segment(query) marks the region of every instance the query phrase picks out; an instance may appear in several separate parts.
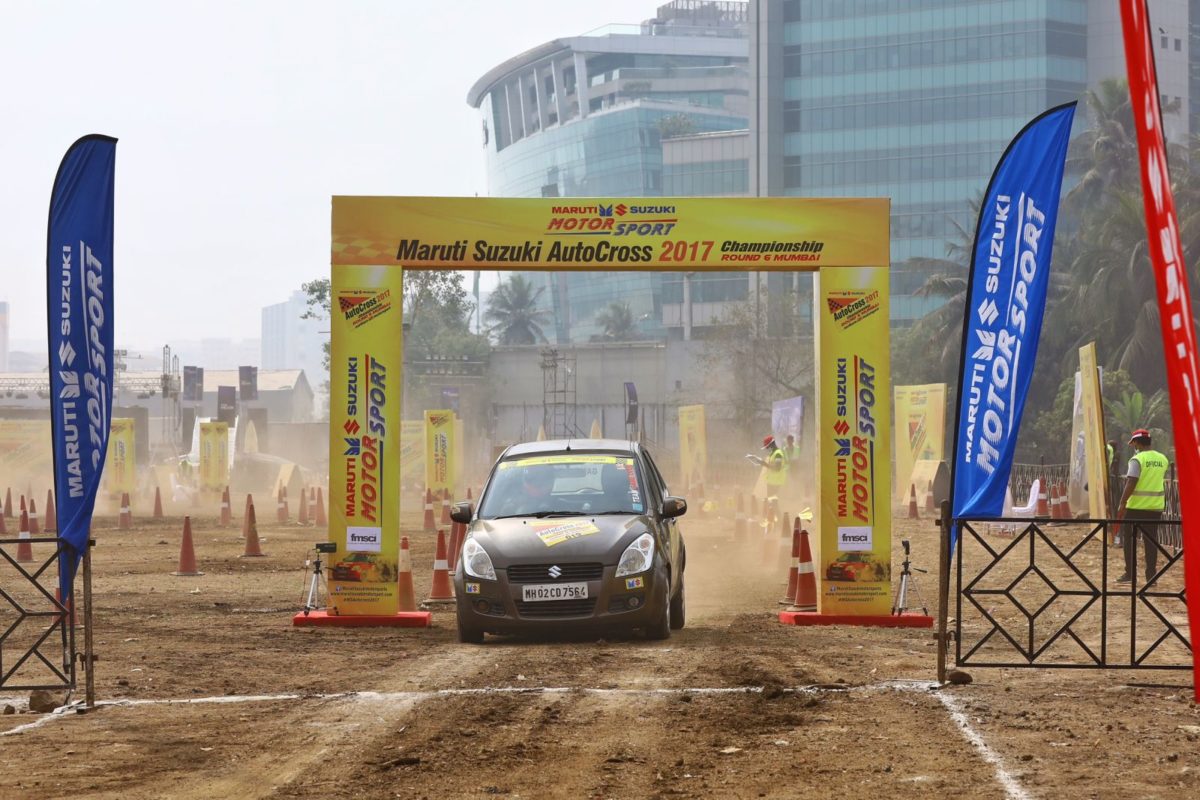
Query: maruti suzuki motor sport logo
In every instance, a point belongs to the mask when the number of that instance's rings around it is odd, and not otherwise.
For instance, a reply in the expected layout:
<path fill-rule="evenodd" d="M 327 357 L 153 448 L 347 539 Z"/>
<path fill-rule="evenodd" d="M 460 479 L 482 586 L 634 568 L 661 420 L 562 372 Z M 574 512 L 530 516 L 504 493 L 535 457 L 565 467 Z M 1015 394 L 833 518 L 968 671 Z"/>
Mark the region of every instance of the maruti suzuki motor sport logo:
<path fill-rule="evenodd" d="M 346 394 L 345 421 L 342 425 L 346 447 L 344 454 L 346 479 L 344 512 L 347 518 L 359 519 L 378 524 L 381 518 L 379 504 L 382 482 L 382 460 L 387 431 L 385 410 L 387 401 L 387 370 L 385 365 L 367 353 L 361 357 L 351 356 L 347 358 L 345 378 L 346 382 Z M 366 432 L 362 436 L 362 427 L 358 420 L 361 399 L 365 399 L 365 416 Z"/>
<path fill-rule="evenodd" d="M 627 205 L 619 204 L 553 206 L 546 230 L 546 235 L 648 236 L 667 236 L 678 222 L 676 205 Z"/>
<path fill-rule="evenodd" d="M 873 489 L 876 422 L 874 417 L 875 395 L 875 368 L 859 356 L 854 356 L 852 368 L 848 358 L 838 357 L 835 388 L 836 421 L 833 426 L 834 434 L 837 481 L 837 514 L 839 519 L 855 519 L 863 523 L 872 523 L 874 515 Z"/>

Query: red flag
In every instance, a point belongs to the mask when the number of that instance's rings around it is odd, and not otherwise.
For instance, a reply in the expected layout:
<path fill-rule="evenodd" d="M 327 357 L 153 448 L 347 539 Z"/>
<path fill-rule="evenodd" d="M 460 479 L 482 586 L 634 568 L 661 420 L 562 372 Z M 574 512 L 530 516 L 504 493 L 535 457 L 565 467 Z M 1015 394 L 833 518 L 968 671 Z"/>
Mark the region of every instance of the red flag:
<path fill-rule="evenodd" d="M 1190 296 L 1173 197 L 1170 187 L 1159 97 L 1146 0 L 1120 0 L 1127 68 L 1137 138 L 1151 262 L 1155 274 L 1175 444 L 1184 548 L 1184 568 L 1190 630 L 1193 643 L 1200 628 L 1200 372 Z M 1200 661 L 1193 646 L 1195 698 L 1200 702 Z"/>

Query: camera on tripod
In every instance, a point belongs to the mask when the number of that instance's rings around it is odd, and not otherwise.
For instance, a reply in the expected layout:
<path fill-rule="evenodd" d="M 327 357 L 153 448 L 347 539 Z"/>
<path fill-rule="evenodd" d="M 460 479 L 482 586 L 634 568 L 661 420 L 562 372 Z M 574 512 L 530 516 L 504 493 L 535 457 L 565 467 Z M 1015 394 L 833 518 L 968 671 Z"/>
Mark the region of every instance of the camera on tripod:
<path fill-rule="evenodd" d="M 319 542 L 314 545 L 315 552 L 328 554 L 337 552 L 337 544 L 333 542 Z"/>

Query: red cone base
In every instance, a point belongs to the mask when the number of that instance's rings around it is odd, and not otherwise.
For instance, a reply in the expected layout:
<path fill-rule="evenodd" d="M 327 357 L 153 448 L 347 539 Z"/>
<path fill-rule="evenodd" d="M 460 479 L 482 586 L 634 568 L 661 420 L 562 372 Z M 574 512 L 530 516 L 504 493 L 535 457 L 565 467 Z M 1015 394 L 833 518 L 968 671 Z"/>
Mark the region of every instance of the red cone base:
<path fill-rule="evenodd" d="M 934 620 L 931 616 L 909 612 L 899 615 L 862 615 L 824 614 L 813 612 L 781 611 L 779 615 L 779 623 L 800 626 L 837 625 L 896 628 L 932 628 Z"/>
<path fill-rule="evenodd" d="M 298 627 L 384 627 L 423 628 L 431 626 L 432 614 L 426 611 L 398 612 L 393 615 L 336 615 L 324 610 L 316 610 L 307 614 L 300 612 L 293 616 L 292 625 Z"/>

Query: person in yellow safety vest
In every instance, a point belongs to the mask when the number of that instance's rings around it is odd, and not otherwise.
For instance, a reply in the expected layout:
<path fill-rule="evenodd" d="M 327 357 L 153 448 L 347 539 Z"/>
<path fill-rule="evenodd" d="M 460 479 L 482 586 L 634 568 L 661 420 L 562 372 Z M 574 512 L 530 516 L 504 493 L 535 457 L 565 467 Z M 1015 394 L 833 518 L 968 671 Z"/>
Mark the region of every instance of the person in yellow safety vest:
<path fill-rule="evenodd" d="M 763 441 L 763 449 L 768 451 L 768 456 L 761 462 L 766 470 L 766 481 L 768 490 L 777 497 L 787 481 L 789 472 L 789 465 L 787 454 L 777 444 L 773 435 L 767 435 Z"/>
<path fill-rule="evenodd" d="M 1136 451 L 1129 463 L 1124 488 L 1119 505 L 1118 515 L 1130 524 L 1123 534 L 1125 573 L 1117 582 L 1130 582 L 1136 569 L 1136 544 L 1139 534 L 1145 536 L 1144 546 L 1147 582 L 1155 575 L 1158 549 L 1157 521 L 1161 520 L 1165 506 L 1165 480 L 1169 462 L 1163 454 L 1152 449 L 1150 432 L 1143 428 L 1133 432 L 1129 441 Z"/>

